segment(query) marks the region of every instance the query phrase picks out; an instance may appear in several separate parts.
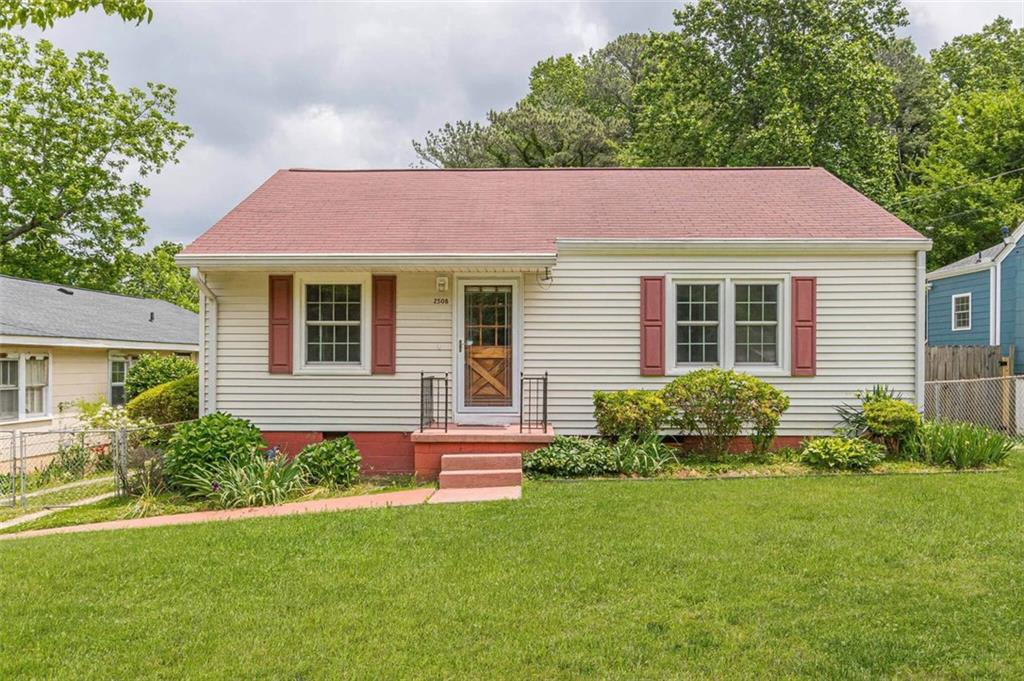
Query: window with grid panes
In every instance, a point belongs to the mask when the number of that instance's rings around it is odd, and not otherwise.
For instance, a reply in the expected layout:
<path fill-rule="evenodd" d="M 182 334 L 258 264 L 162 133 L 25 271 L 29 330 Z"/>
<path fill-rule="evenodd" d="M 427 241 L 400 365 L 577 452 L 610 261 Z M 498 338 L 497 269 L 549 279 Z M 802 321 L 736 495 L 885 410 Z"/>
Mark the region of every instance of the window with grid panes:
<path fill-rule="evenodd" d="M 19 367 L 17 359 L 0 359 L 0 420 L 11 420 L 19 417 L 18 398 L 19 385 L 18 380 Z"/>
<path fill-rule="evenodd" d="M 335 364 L 359 364 L 361 360 L 361 302 L 362 286 L 358 284 L 306 284 L 305 291 L 306 363 Z"/>
<path fill-rule="evenodd" d="M 676 287 L 676 363 L 681 364 L 717 364 L 719 360 L 720 300 L 720 284 L 678 283 Z"/>
<path fill-rule="evenodd" d="M 750 284 L 736 283 L 735 288 L 735 364 L 778 364 L 779 285 L 775 283 L 760 283 Z"/>

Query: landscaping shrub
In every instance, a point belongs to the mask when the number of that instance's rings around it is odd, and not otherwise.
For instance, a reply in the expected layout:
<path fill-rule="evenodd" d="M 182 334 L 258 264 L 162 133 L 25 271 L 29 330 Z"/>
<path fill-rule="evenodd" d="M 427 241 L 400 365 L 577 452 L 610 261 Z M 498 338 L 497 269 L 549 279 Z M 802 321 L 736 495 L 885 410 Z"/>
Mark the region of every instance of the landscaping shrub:
<path fill-rule="evenodd" d="M 310 483 L 340 488 L 351 486 L 358 479 L 361 457 L 351 437 L 346 436 L 308 445 L 298 455 L 296 459 L 304 474 L 305 480 Z"/>
<path fill-rule="evenodd" d="M 136 419 L 130 416 L 125 407 L 119 406 L 113 406 L 104 403 L 90 416 L 82 416 L 83 423 L 88 429 L 97 430 L 109 430 L 132 429 L 151 426 L 154 424 L 149 419 L 142 417 Z"/>
<path fill-rule="evenodd" d="M 153 353 L 148 353 L 143 355 L 129 367 L 125 381 L 125 400 L 129 401 L 146 390 L 183 377 L 198 373 L 197 365 L 190 358 L 173 355 L 160 355 Z"/>
<path fill-rule="evenodd" d="M 199 398 L 198 374 L 190 375 L 150 388 L 131 399 L 126 406 L 127 414 L 133 418 L 145 418 L 157 424 L 174 423 L 198 418 Z"/>
<path fill-rule="evenodd" d="M 523 469 L 525 473 L 563 477 L 587 477 L 614 474 L 618 472 L 618 466 L 610 445 L 603 440 L 568 436 L 556 436 L 548 446 L 523 455 Z"/>
<path fill-rule="evenodd" d="M 989 465 L 1000 465 L 1005 461 L 1015 445 L 1014 439 L 984 426 L 960 422 L 930 421 L 923 424 L 918 434 L 918 457 L 925 462 L 934 465 L 949 465 L 958 469 L 983 467 Z"/>
<path fill-rule="evenodd" d="M 673 380 L 661 391 L 662 398 L 673 413 L 673 423 L 684 433 L 698 436 L 700 449 L 705 453 L 720 455 L 727 451 L 730 440 L 740 434 L 745 428 L 749 430 L 755 453 L 764 454 L 770 449 L 782 414 L 789 406 L 789 398 L 780 390 L 761 380 L 746 374 L 714 368 L 697 370 Z"/>
<path fill-rule="evenodd" d="M 163 471 L 169 485 L 176 488 L 193 490 L 187 483 L 199 474 L 208 474 L 216 468 L 229 463 L 244 465 L 249 463 L 254 456 L 258 456 L 266 446 L 259 429 L 247 420 L 233 417 L 217 411 L 196 420 L 183 423 L 177 427 L 166 448 L 163 465 Z"/>
<path fill-rule="evenodd" d="M 834 437 L 826 437 L 811 440 L 804 444 L 802 455 L 805 462 L 813 466 L 832 469 L 868 469 L 878 464 L 884 457 L 884 451 L 880 445 L 860 438 Z"/>
<path fill-rule="evenodd" d="M 852 405 L 846 404 L 839 406 L 836 411 L 840 419 L 840 424 L 836 429 L 839 434 L 848 437 L 862 437 L 868 433 L 868 428 L 864 411 L 867 404 L 875 401 L 889 399 L 902 400 L 902 394 L 887 385 L 877 384 L 870 389 L 855 392 L 855 398 L 859 401 Z"/>
<path fill-rule="evenodd" d="M 635 440 L 631 438 L 622 438 L 612 446 L 612 457 L 615 463 L 617 472 L 627 475 L 637 475 L 643 477 L 649 477 L 658 473 L 669 463 L 675 459 L 675 453 L 671 447 L 667 446 L 656 433 L 641 440 Z"/>
<path fill-rule="evenodd" d="M 864 419 L 868 434 L 881 441 L 892 456 L 898 456 L 910 447 L 911 450 L 921 423 L 921 417 L 913 405 L 894 398 L 886 397 L 872 400 L 864 404 Z M 906 453 L 913 454 L 912 450 Z"/>
<path fill-rule="evenodd" d="M 64 482 L 82 479 L 86 474 L 94 453 L 88 446 L 77 440 L 60 444 L 57 453 L 48 463 L 39 474 L 39 484 L 44 485 L 53 483 Z"/>
<path fill-rule="evenodd" d="M 663 426 L 672 413 L 657 391 L 635 390 L 623 390 L 612 392 L 597 391 L 593 395 L 594 415 L 599 433 L 608 438 L 632 438 L 643 439 L 660 432 Z"/>
<path fill-rule="evenodd" d="M 179 481 L 188 495 L 192 497 L 205 497 L 220 508 L 232 508 L 274 505 L 282 503 L 302 488 L 302 468 L 298 463 L 274 450 L 270 450 L 267 455 L 252 452 L 245 458 L 223 461 L 217 464 L 192 468 L 187 476 Z"/>

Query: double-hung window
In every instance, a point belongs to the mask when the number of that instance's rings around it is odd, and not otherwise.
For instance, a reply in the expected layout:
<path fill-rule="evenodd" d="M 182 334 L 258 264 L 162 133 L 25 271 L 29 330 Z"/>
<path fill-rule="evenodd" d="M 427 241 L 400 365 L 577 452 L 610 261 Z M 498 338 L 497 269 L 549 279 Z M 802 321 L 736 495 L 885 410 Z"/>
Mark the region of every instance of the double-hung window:
<path fill-rule="evenodd" d="M 304 356 L 306 365 L 344 365 L 359 366 L 364 360 L 363 336 L 363 285 L 358 283 L 306 283 L 304 289 Z"/>
<path fill-rule="evenodd" d="M 759 279 L 727 276 L 717 280 L 673 279 L 674 300 L 670 302 L 670 315 L 674 315 L 674 335 L 668 339 L 674 343 L 675 368 L 680 371 L 706 366 L 734 367 L 749 370 L 770 370 L 783 368 L 785 354 L 782 344 L 785 340 L 783 295 L 785 279 Z"/>
<path fill-rule="evenodd" d="M 110 372 L 110 404 L 115 406 L 125 405 L 125 383 L 127 374 L 133 362 L 133 357 L 118 355 L 112 355 L 109 362 Z"/>
<path fill-rule="evenodd" d="M 952 295 L 952 328 L 954 331 L 971 330 L 971 308 L 972 298 L 970 293 Z"/>
<path fill-rule="evenodd" d="M 0 421 L 5 421 L 44 416 L 49 413 L 49 357 L 44 355 L 20 355 L 20 356 L 0 358 Z"/>

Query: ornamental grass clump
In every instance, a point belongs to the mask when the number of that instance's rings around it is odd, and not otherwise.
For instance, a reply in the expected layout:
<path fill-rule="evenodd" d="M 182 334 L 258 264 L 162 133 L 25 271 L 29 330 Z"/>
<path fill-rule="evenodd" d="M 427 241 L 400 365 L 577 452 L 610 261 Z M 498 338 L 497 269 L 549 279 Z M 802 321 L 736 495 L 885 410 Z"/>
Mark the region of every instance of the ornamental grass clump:
<path fill-rule="evenodd" d="M 920 429 L 917 441 L 919 458 L 926 463 L 934 465 L 947 465 L 958 469 L 975 468 L 1002 465 L 1016 444 L 1012 438 L 986 427 L 969 423 L 940 421 L 927 421 Z"/>
<path fill-rule="evenodd" d="M 768 383 L 747 374 L 716 368 L 697 370 L 675 379 L 661 391 L 661 397 L 673 413 L 672 423 L 684 434 L 696 435 L 702 453 L 716 455 L 725 454 L 732 439 L 748 429 L 755 454 L 762 455 L 770 451 L 782 414 L 789 408 L 790 400 L 784 393 Z"/>
<path fill-rule="evenodd" d="M 282 504 L 303 488 L 303 469 L 295 460 L 281 454 L 274 448 L 264 453 L 253 454 L 245 460 L 233 460 L 214 465 L 194 468 L 188 477 L 180 481 L 190 497 L 204 497 L 219 508 L 236 508 Z"/>

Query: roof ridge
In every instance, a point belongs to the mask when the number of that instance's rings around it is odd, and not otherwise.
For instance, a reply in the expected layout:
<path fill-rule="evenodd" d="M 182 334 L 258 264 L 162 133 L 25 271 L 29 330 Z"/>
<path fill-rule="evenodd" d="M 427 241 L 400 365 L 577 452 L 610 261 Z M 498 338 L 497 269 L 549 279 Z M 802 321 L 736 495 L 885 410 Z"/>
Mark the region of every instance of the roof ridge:
<path fill-rule="evenodd" d="M 698 171 L 705 172 L 736 171 L 801 170 L 821 170 L 821 166 L 722 166 L 710 167 L 688 166 L 673 167 L 669 166 L 647 167 L 608 166 L 606 167 L 554 167 L 532 168 L 514 167 L 460 168 L 354 168 L 348 169 L 340 168 L 315 168 L 295 167 L 281 170 L 285 172 L 308 173 L 405 173 L 468 172 L 551 172 L 638 171 Z"/>

